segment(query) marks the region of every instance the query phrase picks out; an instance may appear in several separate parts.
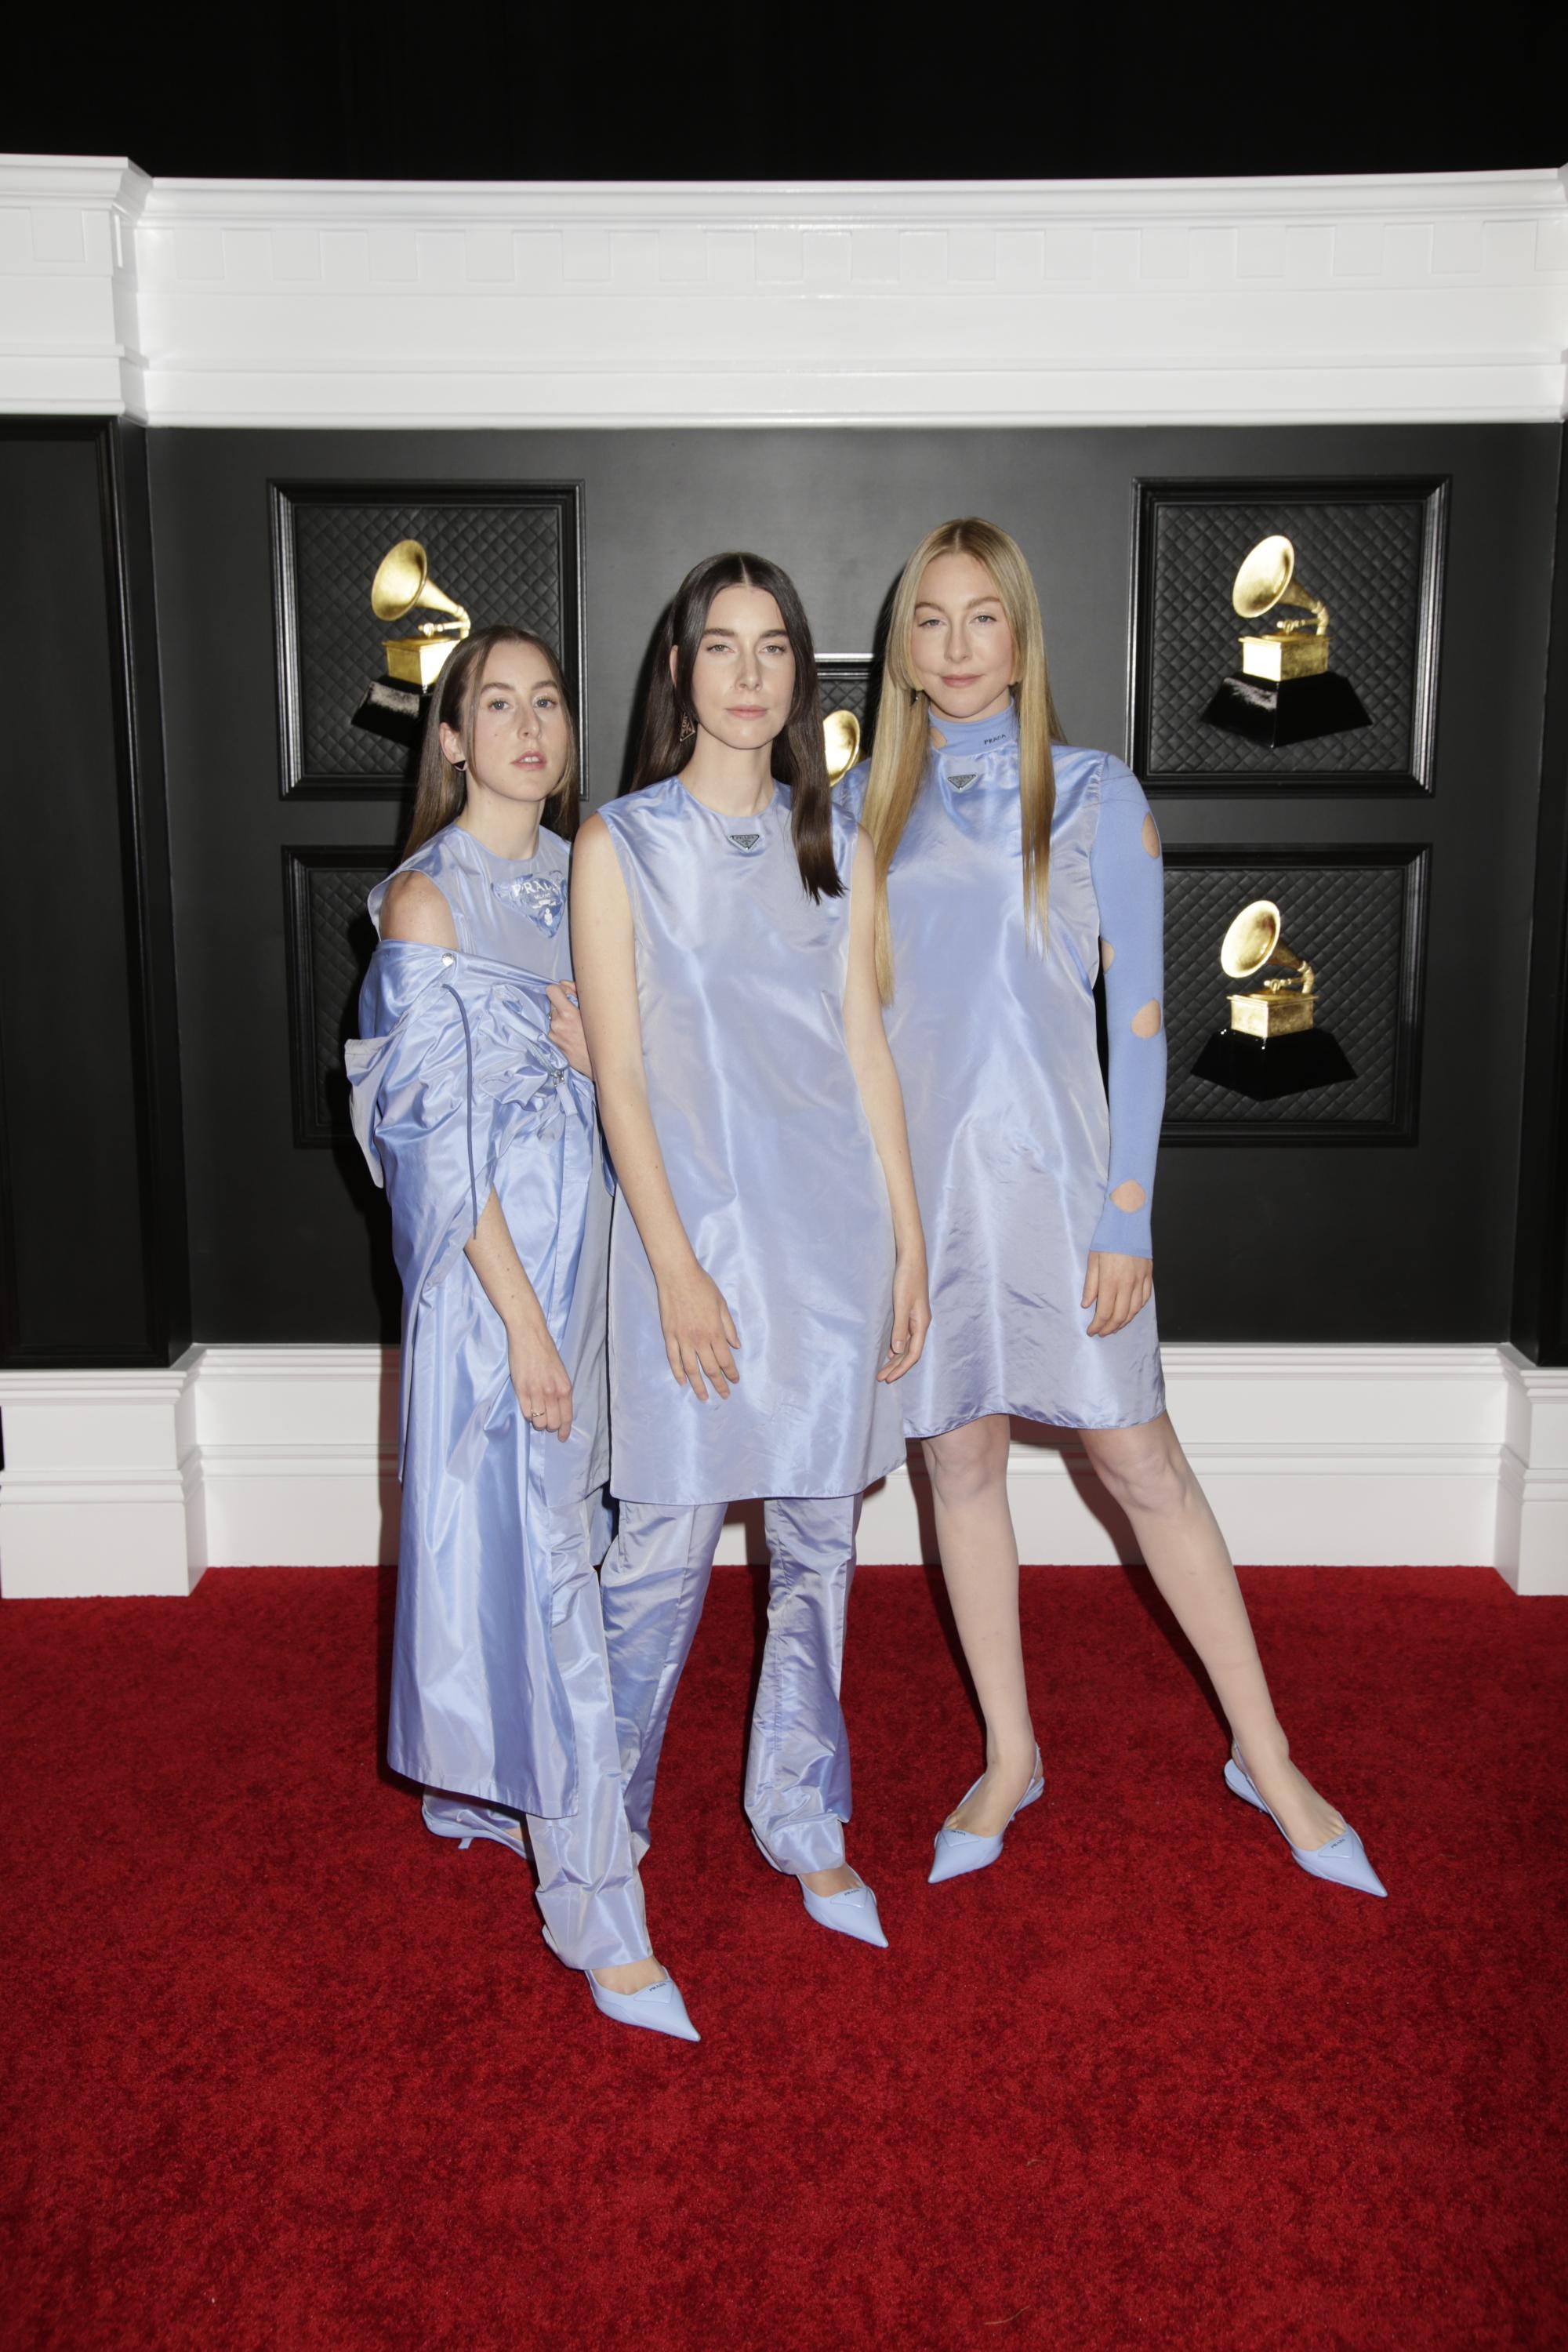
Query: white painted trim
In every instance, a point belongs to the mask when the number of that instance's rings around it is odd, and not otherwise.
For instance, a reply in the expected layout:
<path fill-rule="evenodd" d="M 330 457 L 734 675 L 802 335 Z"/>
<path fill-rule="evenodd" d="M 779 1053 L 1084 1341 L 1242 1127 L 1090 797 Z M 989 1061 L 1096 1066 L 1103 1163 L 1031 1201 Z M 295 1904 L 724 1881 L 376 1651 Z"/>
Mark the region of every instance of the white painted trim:
<path fill-rule="evenodd" d="M 900 184 L 440 184 L 149 180 L 122 160 L 0 156 L 0 410 L 130 413 L 158 424 L 422 426 L 802 424 L 974 425 L 1556 420 L 1568 404 L 1568 186 L 1553 171 L 1232 180 Z"/>
<path fill-rule="evenodd" d="M 0 1479 L 0 1589 L 6 1597 L 187 1591 L 209 1564 L 350 1565 L 395 1558 L 398 1503 L 395 1472 L 396 1355 L 373 1347 L 195 1347 L 171 1371 L 0 1373 L 6 1468 Z M 1513 1349 L 1490 1347 L 1268 1347 L 1173 1344 L 1163 1351 L 1173 1416 L 1238 1560 L 1249 1563 L 1496 1565 L 1520 1593 L 1568 1592 L 1568 1372 L 1532 1368 Z M 1014 1445 L 1008 1484 L 1025 1559 L 1104 1563 L 1131 1553 L 1069 1432 Z M 901 1562 L 921 1557 L 924 1482 L 901 1471 L 869 1496 L 862 1524 L 861 1558 Z M 727 1529 L 721 1559 L 743 1558 L 747 1532 L 740 1517 Z"/>

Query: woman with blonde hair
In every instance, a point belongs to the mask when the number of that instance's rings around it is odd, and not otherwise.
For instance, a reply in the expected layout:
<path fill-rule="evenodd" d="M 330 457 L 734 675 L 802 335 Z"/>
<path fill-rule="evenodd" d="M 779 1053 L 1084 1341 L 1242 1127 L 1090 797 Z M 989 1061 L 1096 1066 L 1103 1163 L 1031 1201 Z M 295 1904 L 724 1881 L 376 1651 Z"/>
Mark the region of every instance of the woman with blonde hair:
<path fill-rule="evenodd" d="M 931 531 L 906 564 L 895 594 L 873 756 L 841 788 L 876 844 L 879 889 L 878 959 L 928 1244 L 932 1329 L 902 1389 L 906 1431 L 923 1442 L 947 1591 L 986 1727 L 986 1769 L 937 1834 L 933 1884 L 995 1861 L 1011 1819 L 1043 1791 L 1020 1645 L 1017 1549 L 1006 1496 L 1010 1416 L 1078 1429 L 1091 1465 L 1128 1517 L 1153 1579 L 1208 1673 L 1234 1735 L 1226 1784 L 1276 1822 L 1303 1870 L 1377 1895 L 1384 1893 L 1354 1833 L 1290 1761 L 1223 1537 L 1166 1415 L 1152 1294 L 1151 1200 L 1163 1100 L 1163 878 L 1159 835 L 1138 782 L 1114 756 L 1065 745 L 1051 699 L 1037 592 L 1021 549 L 994 523 L 966 518 Z M 1098 1063 L 1094 989 L 1104 971 L 1109 1079 Z"/>

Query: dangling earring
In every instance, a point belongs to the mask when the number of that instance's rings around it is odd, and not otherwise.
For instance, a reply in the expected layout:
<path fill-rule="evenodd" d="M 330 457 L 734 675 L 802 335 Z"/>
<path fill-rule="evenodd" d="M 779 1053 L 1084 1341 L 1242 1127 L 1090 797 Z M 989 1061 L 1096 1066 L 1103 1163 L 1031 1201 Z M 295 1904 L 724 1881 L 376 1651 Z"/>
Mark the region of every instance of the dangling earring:
<path fill-rule="evenodd" d="M 678 738 L 682 743 L 695 737 L 696 727 L 689 716 L 682 716 Z"/>

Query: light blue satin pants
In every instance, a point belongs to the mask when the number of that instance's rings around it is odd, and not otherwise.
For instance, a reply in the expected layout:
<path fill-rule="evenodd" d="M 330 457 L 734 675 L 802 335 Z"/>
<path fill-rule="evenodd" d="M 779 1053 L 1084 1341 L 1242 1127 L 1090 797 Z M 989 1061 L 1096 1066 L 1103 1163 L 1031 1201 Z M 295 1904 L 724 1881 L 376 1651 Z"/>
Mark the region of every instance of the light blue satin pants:
<path fill-rule="evenodd" d="M 557 1818 L 521 1816 L 537 1872 L 537 1900 L 562 1959 L 575 1969 L 605 1968 L 641 1959 L 651 1952 L 622 1789 L 617 1734 L 593 1555 L 594 1506 L 584 1503 L 556 1507 L 552 1515 L 552 1638 L 574 1726 L 578 1783 L 577 1811 Z M 468 1798 L 431 1792 L 426 1798 L 426 1811 L 438 1812 L 458 1829 L 487 1821 L 514 1837 L 519 1815 Z"/>
<path fill-rule="evenodd" d="M 769 1567 L 768 1628 L 752 1724 L 744 1791 L 745 1811 L 763 1852 L 777 1869 L 795 1874 L 833 1869 L 844 1861 L 843 1824 L 850 1816 L 850 1761 L 839 1696 L 847 1601 L 853 1575 L 860 1496 L 772 1499 L 763 1506 Z M 656 1775 L 671 1704 L 699 1623 L 726 1505 L 660 1506 L 621 1500 L 617 1535 L 601 1571 L 601 1597 L 627 1816 L 635 1853 L 647 1853 Z"/>

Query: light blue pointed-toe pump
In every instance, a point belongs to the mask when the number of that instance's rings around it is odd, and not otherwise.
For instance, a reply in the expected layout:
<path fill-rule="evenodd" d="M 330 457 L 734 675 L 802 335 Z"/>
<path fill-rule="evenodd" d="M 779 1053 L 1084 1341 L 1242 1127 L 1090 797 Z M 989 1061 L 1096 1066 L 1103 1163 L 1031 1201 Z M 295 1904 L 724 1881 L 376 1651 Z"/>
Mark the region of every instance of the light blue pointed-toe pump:
<path fill-rule="evenodd" d="M 1246 1769 L 1233 1751 L 1223 1769 L 1226 1787 L 1246 1803 L 1267 1815 L 1285 1840 L 1294 1861 L 1307 1874 L 1384 1899 L 1388 1892 L 1371 1864 L 1357 1832 L 1347 1824 L 1341 1834 L 1317 1849 L 1300 1849 L 1290 1843 L 1281 1824 L 1258 1792 Z"/>
<path fill-rule="evenodd" d="M 994 1862 L 1003 1851 L 1006 1830 L 1021 1811 L 1039 1799 L 1043 1792 L 1043 1770 L 1039 1751 L 1036 1749 L 1034 1773 L 1025 1793 L 1010 1816 L 1001 1833 L 986 1837 L 943 1825 L 935 1835 L 933 1864 L 927 1881 L 931 1885 L 984 1869 Z M 961 1801 L 962 1805 L 982 1783 L 984 1773 Z"/>
<path fill-rule="evenodd" d="M 631 1993 L 616 1992 L 600 1984 L 590 1968 L 580 1972 L 585 1977 L 595 2007 L 612 2021 L 696 2044 L 702 2039 L 692 2024 L 679 1989 L 667 1972 L 662 1981 Z M 562 1956 L 548 1926 L 542 1930 L 543 1941 L 557 1959 Z"/>
<path fill-rule="evenodd" d="M 459 1843 L 459 1851 L 466 1851 L 477 1838 L 497 1843 L 508 1851 L 526 1859 L 529 1849 L 520 1820 L 470 1801 L 434 1800 L 428 1791 L 422 1799 L 422 1817 L 426 1827 L 433 1835 Z M 433 1801 L 441 1809 L 432 1811 Z"/>
<path fill-rule="evenodd" d="M 832 1895 L 819 1895 L 801 1884 L 804 1905 L 812 1919 L 825 1927 L 884 1950 L 889 1946 L 879 1920 L 875 1894 L 859 1880 L 855 1886 Z"/>

